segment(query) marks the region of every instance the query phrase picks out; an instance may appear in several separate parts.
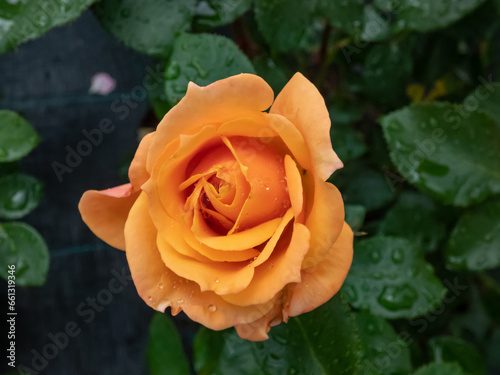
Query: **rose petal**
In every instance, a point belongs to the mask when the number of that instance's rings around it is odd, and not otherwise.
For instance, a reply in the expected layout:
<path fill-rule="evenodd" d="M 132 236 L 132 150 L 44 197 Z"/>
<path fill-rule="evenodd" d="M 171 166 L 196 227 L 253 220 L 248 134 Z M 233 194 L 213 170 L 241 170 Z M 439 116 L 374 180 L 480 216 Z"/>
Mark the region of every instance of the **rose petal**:
<path fill-rule="evenodd" d="M 338 292 L 344 281 L 351 266 L 353 255 L 353 234 L 351 228 L 345 222 L 342 231 L 339 237 L 324 259 L 313 267 L 302 270 L 302 282 L 294 286 L 289 308 L 289 316 L 296 316 L 308 312 L 325 303 L 334 295 Z"/>
<path fill-rule="evenodd" d="M 248 287 L 236 294 L 230 294 L 222 296 L 224 300 L 235 305 L 246 306 L 264 303 L 272 298 L 289 283 L 296 283 L 301 281 L 301 266 L 303 257 L 309 248 L 310 234 L 309 230 L 301 224 L 294 224 L 293 229 L 293 233 L 289 242 L 283 244 L 284 241 L 280 241 L 269 259 L 264 263 L 255 269 L 255 273 L 253 278 Z"/>
<path fill-rule="evenodd" d="M 148 171 L 155 164 L 167 145 L 181 134 L 196 134 L 200 129 L 209 124 L 214 125 L 219 125 L 236 118 L 251 117 L 257 112 L 262 112 L 270 107 L 274 98 L 274 93 L 268 84 L 260 77 L 250 74 L 241 74 L 217 81 L 205 87 L 200 87 L 190 81 L 186 94 L 183 99 L 166 114 L 157 129 L 157 135 L 152 143 L 148 160 Z"/>
<path fill-rule="evenodd" d="M 282 316 L 282 305 L 280 302 L 281 297 L 277 297 L 277 302 L 269 312 L 260 318 L 256 320 L 249 323 L 243 324 L 235 325 L 235 328 L 240 338 L 252 341 L 263 341 L 269 339 L 268 333 L 270 330 L 271 326 L 275 326 L 283 321 L 287 322 L 287 319 Z"/>
<path fill-rule="evenodd" d="M 148 153 L 150 145 L 156 132 L 152 132 L 143 137 L 141 141 L 135 154 L 134 158 L 131 163 L 128 173 L 129 179 L 131 183 L 135 190 L 139 190 L 142 184 L 144 184 L 150 177 L 149 173 L 146 168 L 147 158 Z"/>
<path fill-rule="evenodd" d="M 239 118 L 227 122 L 223 124 L 218 128 L 217 133 L 229 137 L 240 136 L 258 138 L 268 138 L 275 137 L 278 135 L 270 125 L 268 118 L 269 118 L 267 113 L 256 113 L 253 117 Z"/>
<path fill-rule="evenodd" d="M 286 155 L 284 160 L 285 164 L 285 168 L 287 180 L 287 184 L 289 192 L 291 204 L 295 217 L 299 217 L 302 212 L 303 208 L 303 193 L 302 180 L 301 175 L 294 160 L 288 155 Z"/>
<path fill-rule="evenodd" d="M 340 234 L 344 224 L 344 206 L 341 194 L 335 186 L 329 183 L 322 181 L 318 176 L 311 176 L 311 173 L 307 173 L 303 178 L 304 193 L 307 204 L 305 215 L 306 216 L 305 225 L 311 232 L 311 247 L 303 262 L 303 268 L 311 267 L 322 261 L 337 239 Z"/>
<path fill-rule="evenodd" d="M 131 183 L 100 191 L 92 190 L 86 191 L 80 200 L 78 208 L 85 223 L 96 236 L 111 246 L 125 251 L 124 229 L 125 223 L 130 209 L 139 195 L 139 191 L 135 193 Z"/>
<path fill-rule="evenodd" d="M 307 169 L 311 169 L 312 167 L 311 159 L 308 148 L 303 136 L 294 124 L 291 123 L 287 118 L 277 114 L 269 114 L 268 117 L 271 127 L 275 130 L 286 145 L 292 155 L 302 168 Z"/>
<path fill-rule="evenodd" d="M 286 211 L 290 206 L 290 201 L 286 183 L 286 177 L 283 158 L 271 144 L 260 144 L 260 149 L 255 149 L 248 138 L 238 137 L 234 137 L 230 139 L 223 137 L 223 141 L 231 150 L 240 164 L 247 167 L 246 177 L 250 186 L 250 191 L 247 199 L 240 211 L 238 218 L 233 229 L 229 234 L 238 231 L 247 229 L 269 220 L 283 216 Z"/>
<path fill-rule="evenodd" d="M 170 306 L 173 314 L 177 313 L 182 309 L 193 320 L 202 324 L 211 329 L 218 330 L 225 329 L 235 325 L 248 323 L 260 318 L 267 313 L 274 307 L 276 301 L 272 300 L 265 304 L 242 308 L 228 303 L 212 292 L 201 292 L 197 284 L 180 277 L 166 267 L 161 258 L 156 245 L 156 238 L 157 232 L 148 213 L 148 204 L 146 195 L 142 193 L 130 211 L 130 215 L 125 227 L 125 234 L 127 246 L 127 258 L 134 283 L 139 294 L 148 305 L 159 311 L 164 312 L 166 308 Z"/>
<path fill-rule="evenodd" d="M 314 168 L 316 172 L 321 179 L 325 180 L 337 169 L 342 168 L 343 164 L 332 148 L 330 138 L 330 129 L 331 123 L 328 112 L 323 98 L 315 86 L 300 73 L 296 73 L 279 94 L 276 99 L 270 110 L 270 114 L 277 113 L 289 119 L 296 126 L 303 136 L 309 150 Z"/>
<path fill-rule="evenodd" d="M 266 241 L 271 237 L 278 227 L 282 220 L 282 218 L 273 219 L 251 228 L 240 232 L 225 236 L 220 236 L 209 227 L 206 224 L 204 220 L 197 220 L 197 216 L 194 216 L 192 231 L 197 239 L 204 244 L 215 249 L 230 251 L 242 250 L 258 246 Z"/>

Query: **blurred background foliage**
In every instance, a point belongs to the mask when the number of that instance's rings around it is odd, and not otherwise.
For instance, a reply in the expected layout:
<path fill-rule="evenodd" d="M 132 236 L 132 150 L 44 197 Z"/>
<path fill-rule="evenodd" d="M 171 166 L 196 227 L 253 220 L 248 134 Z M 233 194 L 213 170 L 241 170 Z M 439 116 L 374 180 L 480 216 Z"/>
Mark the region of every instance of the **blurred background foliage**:
<path fill-rule="evenodd" d="M 16 46 L 77 17 L 88 7 L 106 30 L 127 46 L 155 58 L 164 71 L 163 84 L 148 92 L 152 112 L 141 124 L 147 130 L 184 96 L 189 80 L 201 85 L 242 72 L 259 74 L 278 92 L 296 71 L 300 71 L 316 85 L 324 97 L 332 119 L 331 142 L 346 166 L 329 178 L 342 192 L 346 207 L 346 219 L 356 232 L 354 263 L 340 294 L 321 307 L 272 329 L 269 340 L 258 344 L 240 340 L 233 330 L 213 332 L 202 327 L 193 339 L 180 338 L 170 317 L 157 313 L 151 323 L 147 359 L 151 374 L 363 374 L 469 375 L 500 374 L 500 84 L 500 0 L 143 0 L 46 0 L 3 1 L 0 5 L 0 52 L 15 50 Z M 15 173 L 15 162 L 37 144 L 37 136 L 23 118 L 10 111 L 0 111 L 0 255 L 8 264 L 15 260 L 27 269 L 26 285 L 39 285 L 48 266 L 47 250 L 35 229 L 14 221 L 35 208 L 41 193 L 41 183 L 28 176 Z"/>

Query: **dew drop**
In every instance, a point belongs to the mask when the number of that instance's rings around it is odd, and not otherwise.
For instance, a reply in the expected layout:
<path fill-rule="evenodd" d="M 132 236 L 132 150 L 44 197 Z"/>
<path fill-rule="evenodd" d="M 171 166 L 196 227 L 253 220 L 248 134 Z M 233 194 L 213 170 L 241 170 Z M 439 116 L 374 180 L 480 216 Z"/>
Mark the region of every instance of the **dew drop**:
<path fill-rule="evenodd" d="M 129 8 L 123 8 L 120 12 L 120 16 L 124 18 L 129 18 L 131 15 L 131 9 Z"/>
<path fill-rule="evenodd" d="M 347 296 L 350 300 L 350 301 L 354 303 L 355 302 L 358 300 L 358 294 L 354 286 L 347 284 L 348 285 L 344 285 L 343 290 Z"/>
<path fill-rule="evenodd" d="M 162 289 L 164 288 L 163 282 L 162 284 L 161 282 L 157 284 L 157 288 L 161 290 Z"/>
<path fill-rule="evenodd" d="M 180 67 L 178 63 L 174 61 L 169 66 L 166 72 L 166 79 L 169 80 L 173 80 L 179 77 L 180 75 Z"/>
<path fill-rule="evenodd" d="M 389 310 L 394 311 L 402 309 L 410 309 L 418 297 L 418 295 L 414 288 L 407 284 L 391 286 L 385 286 L 382 292 L 378 298 L 378 302 L 383 306 Z"/>
<path fill-rule="evenodd" d="M 14 194 L 9 198 L 11 199 L 6 202 L 6 207 L 11 210 L 18 210 L 23 209 L 26 207 L 28 199 L 27 194 L 25 190 L 19 190 Z"/>
<path fill-rule="evenodd" d="M 374 263 L 378 263 L 381 259 L 382 256 L 381 255 L 380 251 L 378 249 L 374 249 L 370 254 L 370 258 Z"/>
<path fill-rule="evenodd" d="M 404 260 L 404 255 L 401 249 L 397 248 L 392 251 L 391 259 L 392 257 L 393 262 L 399 264 L 403 262 Z"/>
<path fill-rule="evenodd" d="M 210 305 L 209 304 L 208 309 L 210 312 L 215 312 L 216 310 L 216 306 L 214 305 Z"/>

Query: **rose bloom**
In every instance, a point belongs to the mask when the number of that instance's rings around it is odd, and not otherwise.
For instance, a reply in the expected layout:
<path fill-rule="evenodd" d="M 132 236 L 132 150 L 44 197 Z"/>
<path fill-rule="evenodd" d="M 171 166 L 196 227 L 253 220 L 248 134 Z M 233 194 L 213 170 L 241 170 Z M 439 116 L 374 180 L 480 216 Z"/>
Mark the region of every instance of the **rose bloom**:
<path fill-rule="evenodd" d="M 191 82 L 183 99 L 167 113 L 155 131 L 142 139 L 129 170 L 130 183 L 101 191 L 89 190 L 82 196 L 79 207 L 83 220 L 96 235 L 113 247 L 125 250 L 134 283 L 140 296 L 151 307 L 162 312 L 169 306 L 173 315 L 183 311 L 193 320 L 213 330 L 219 330 L 234 326 L 240 337 L 255 341 L 267 339 L 270 327 L 320 306 L 338 292 L 351 265 L 353 246 L 353 230 L 345 223 L 343 202 L 337 187 L 324 181 L 343 164 L 331 147 L 329 114 L 319 91 L 302 75 L 297 72 L 275 99 L 272 89 L 257 75 L 239 74 L 201 88 Z"/>

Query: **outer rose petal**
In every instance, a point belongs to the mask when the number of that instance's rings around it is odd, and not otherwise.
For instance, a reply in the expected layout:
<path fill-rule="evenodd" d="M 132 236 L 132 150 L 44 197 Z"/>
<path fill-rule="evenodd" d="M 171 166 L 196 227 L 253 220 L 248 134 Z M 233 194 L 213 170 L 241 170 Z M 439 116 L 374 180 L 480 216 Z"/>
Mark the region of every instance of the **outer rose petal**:
<path fill-rule="evenodd" d="M 245 307 L 235 306 L 224 301 L 212 291 L 201 292 L 199 286 L 195 283 L 179 277 L 165 266 L 161 259 L 156 243 L 157 232 L 148 212 L 147 194 L 141 194 L 132 208 L 125 227 L 125 233 L 127 249 L 126 253 L 133 280 L 139 294 L 147 304 L 157 310 L 162 312 L 170 306 L 174 315 L 183 310 L 191 319 L 200 323 L 211 329 L 218 330 L 228 328 L 237 324 L 246 324 L 259 319 L 270 311 L 275 305 L 274 298 L 265 304 Z"/>
<path fill-rule="evenodd" d="M 337 169 L 342 168 L 343 164 L 332 148 L 330 140 L 330 129 L 331 123 L 328 111 L 323 98 L 315 86 L 300 73 L 296 73 L 279 94 L 271 108 L 269 113 L 277 113 L 289 119 L 299 130 L 302 134 L 308 147 L 315 170 L 318 175 L 321 179 L 325 180 Z"/>
<path fill-rule="evenodd" d="M 182 134 L 196 134 L 204 125 L 219 125 L 230 120 L 245 117 L 253 117 L 271 106 L 274 94 L 269 85 L 260 77 L 250 74 L 241 74 L 217 81 L 205 87 L 200 87 L 190 81 L 186 94 L 181 101 L 168 112 L 158 126 L 155 137 L 152 143 L 148 159 L 148 170 L 150 170 L 164 150 L 165 146 Z"/>
<path fill-rule="evenodd" d="M 85 192 L 82 197 L 79 203 L 79 210 L 83 220 L 95 235 L 113 247 L 123 250 L 125 250 L 124 227 L 130 209 L 139 195 L 139 192 L 135 192 L 131 184 L 126 184 L 102 191 L 90 190 Z"/>
<path fill-rule="evenodd" d="M 128 174 L 131 183 L 135 190 L 139 190 L 142 184 L 143 184 L 149 179 L 150 175 L 146 169 L 147 157 L 150 146 L 156 132 L 152 132 L 143 137 L 140 143 L 130 166 Z"/>
<path fill-rule="evenodd" d="M 305 200 L 307 205 L 305 225 L 311 231 L 311 245 L 310 250 L 304 259 L 302 267 L 307 268 L 312 267 L 322 260 L 334 244 L 340 234 L 344 224 L 344 206 L 341 194 L 334 185 L 323 181 L 319 177 L 308 174 L 303 177 Z"/>
<path fill-rule="evenodd" d="M 325 258 L 315 266 L 307 269 L 302 270 L 302 282 L 291 288 L 293 289 L 289 309 L 289 316 L 296 316 L 308 312 L 325 303 L 334 295 L 338 292 L 346 277 L 352 262 L 353 254 L 353 234 L 351 228 L 345 222 L 342 231 L 334 245 L 330 250 Z"/>

